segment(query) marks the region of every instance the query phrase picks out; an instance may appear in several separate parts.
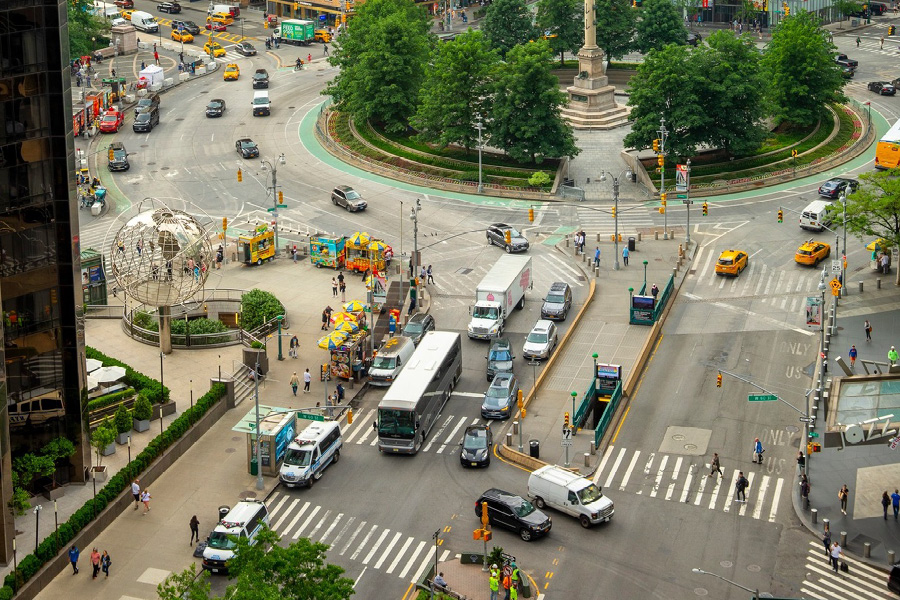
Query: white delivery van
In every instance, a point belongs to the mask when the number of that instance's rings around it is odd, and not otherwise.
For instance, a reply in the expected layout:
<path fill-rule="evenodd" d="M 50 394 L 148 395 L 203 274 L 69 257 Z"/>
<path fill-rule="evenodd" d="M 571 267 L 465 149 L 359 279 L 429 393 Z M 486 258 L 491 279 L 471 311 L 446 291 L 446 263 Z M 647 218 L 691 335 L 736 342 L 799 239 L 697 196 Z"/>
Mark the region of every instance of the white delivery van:
<path fill-rule="evenodd" d="M 251 103 L 252 107 L 252 116 L 267 116 L 270 114 L 271 106 L 269 95 L 267 90 L 258 90 L 254 92 L 253 99 Z"/>
<path fill-rule="evenodd" d="M 232 5 L 222 4 L 214 4 L 209 10 L 209 14 L 218 13 L 224 13 L 229 14 L 236 19 L 240 14 L 240 7 Z"/>
<path fill-rule="evenodd" d="M 219 523 L 210 535 L 203 553 L 202 567 L 214 573 L 228 573 L 227 562 L 235 555 L 236 538 L 245 538 L 252 545 L 256 543 L 256 538 L 261 529 L 269 524 L 269 512 L 264 502 L 260 501 L 242 501 L 237 503 Z"/>
<path fill-rule="evenodd" d="M 832 203 L 820 200 L 816 200 L 811 203 L 802 211 L 799 224 L 802 229 L 817 231 L 822 231 L 825 226 L 831 225 L 833 219 L 826 210 Z"/>
<path fill-rule="evenodd" d="M 610 499 L 604 496 L 599 488 L 589 480 L 563 468 L 553 465 L 547 465 L 531 473 L 528 482 L 528 494 L 538 508 L 542 509 L 547 506 L 578 518 L 582 526 L 586 528 L 594 524 L 611 520 L 614 513 L 614 504 Z"/>
<path fill-rule="evenodd" d="M 412 339 L 403 336 L 390 338 L 376 354 L 369 370 L 370 385 L 391 385 L 412 355 L 415 349 L 415 345 Z"/>
<path fill-rule="evenodd" d="M 134 11 L 131 16 L 131 23 L 138 31 L 154 33 L 159 32 L 159 24 L 155 17 L 144 11 Z"/>
<path fill-rule="evenodd" d="M 339 424 L 334 421 L 312 423 L 290 443 L 280 470 L 280 479 L 287 487 L 302 486 L 312 487 L 315 481 L 319 479 L 328 465 L 339 461 L 342 444 L 342 438 Z"/>

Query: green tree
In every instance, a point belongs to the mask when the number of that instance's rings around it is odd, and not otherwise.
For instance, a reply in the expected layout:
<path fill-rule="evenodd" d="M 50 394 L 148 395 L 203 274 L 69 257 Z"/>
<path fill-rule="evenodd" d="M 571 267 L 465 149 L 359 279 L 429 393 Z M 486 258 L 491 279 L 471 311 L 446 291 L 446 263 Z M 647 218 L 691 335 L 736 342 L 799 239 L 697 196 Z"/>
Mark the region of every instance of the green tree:
<path fill-rule="evenodd" d="M 560 90 L 558 78 L 550 73 L 551 50 L 545 40 L 514 47 L 508 54 L 505 66 L 500 72 L 495 83 L 494 110 L 488 123 L 488 131 L 492 145 L 505 149 L 510 156 L 518 160 L 539 163 L 549 157 L 575 156 L 579 151 L 575 144 L 573 129 L 561 117 L 561 108 L 567 101 L 565 94 Z"/>
<path fill-rule="evenodd" d="M 688 17 L 688 23 L 690 27 L 694 22 L 699 11 L 702 4 L 702 0 L 673 0 L 673 4 L 677 7 L 679 13 L 683 19 L 685 15 Z"/>
<path fill-rule="evenodd" d="M 835 10 L 837 10 L 841 18 L 841 22 L 849 15 L 862 12 L 865 2 L 857 0 L 833 0 L 832 5 Z"/>
<path fill-rule="evenodd" d="M 485 17 L 481 27 L 490 46 L 499 52 L 501 57 L 505 57 L 510 50 L 517 45 L 526 43 L 537 38 L 539 33 L 533 24 L 532 15 L 524 0 L 494 0 L 487 8 Z"/>
<path fill-rule="evenodd" d="M 242 310 L 241 317 L 241 325 L 244 329 L 249 331 L 255 329 L 266 322 L 276 317 L 285 313 L 284 305 L 271 293 L 258 289 L 254 289 L 242 295 L 241 306 Z"/>
<path fill-rule="evenodd" d="M 848 196 L 846 205 L 847 231 L 853 234 L 864 243 L 879 238 L 886 240 L 894 250 L 900 247 L 900 176 L 900 169 L 877 171 L 859 175 L 860 185 L 857 191 Z M 829 208 L 838 223 L 843 217 L 843 205 L 836 203 Z M 894 285 L 900 285 L 900 269 L 898 269 Z M 898 256 L 895 250 L 894 257 Z"/>
<path fill-rule="evenodd" d="M 632 6 L 631 0 L 597 0 L 596 5 L 595 19 L 597 43 L 604 52 L 609 61 L 619 59 L 636 48 L 635 39 L 636 18 L 637 12 Z"/>
<path fill-rule="evenodd" d="M 476 146 L 478 137 L 474 124 L 476 113 L 485 117 L 491 113 L 491 87 L 493 74 L 498 63 L 497 53 L 489 48 L 482 32 L 471 29 L 451 41 L 439 44 L 435 48 L 432 59 L 426 69 L 425 83 L 422 88 L 421 103 L 411 123 L 420 133 L 421 138 L 428 141 L 436 141 L 443 147 L 454 143 L 470 149 Z"/>
<path fill-rule="evenodd" d="M 762 64 L 766 79 L 766 94 L 772 116 L 776 125 L 784 122 L 803 126 L 812 125 L 825 115 L 827 103 L 845 100 L 842 89 L 845 82 L 840 68 L 834 61 L 835 46 L 831 43 L 828 32 L 823 29 L 817 16 L 805 11 L 801 11 L 783 19 L 780 25 L 776 28 L 763 56 Z"/>
<path fill-rule="evenodd" d="M 192 563 L 188 568 L 179 573 L 173 573 L 157 586 L 157 593 L 159 600 L 211 600 L 210 591 L 209 572 L 203 569 L 198 576 L 196 564 Z"/>
<path fill-rule="evenodd" d="M 683 23 L 683 19 L 675 5 L 669 0 L 644 0 L 642 14 L 636 28 L 637 32 L 636 46 L 639 51 L 646 54 L 652 49 L 659 49 L 669 44 L 686 44 L 687 32 Z"/>
<path fill-rule="evenodd" d="M 97 461 L 96 466 L 102 466 L 102 462 L 103 456 L 102 451 L 115 441 L 116 432 L 114 424 L 105 420 L 95 429 L 91 436 L 91 444 L 95 451 Z"/>
<path fill-rule="evenodd" d="M 335 40 L 329 62 L 341 70 L 322 93 L 333 97 L 339 109 L 348 111 L 356 121 L 374 121 L 389 131 L 403 131 L 418 105 L 420 88 L 424 75 L 424 66 L 429 56 L 431 44 L 429 32 L 432 22 L 423 8 L 405 0 L 369 0 L 357 6 L 352 26 Z"/>
<path fill-rule="evenodd" d="M 78 57 L 91 54 L 94 49 L 107 46 L 109 39 L 110 24 L 103 18 L 90 13 L 94 3 L 90 0 L 73 0 L 67 3 L 69 49 L 70 57 Z"/>
<path fill-rule="evenodd" d="M 564 66 L 564 53 L 576 54 L 584 42 L 584 17 L 583 2 L 579 0 L 539 0 L 537 5 L 536 22 L 538 29 L 543 33 L 550 32 L 551 37 L 547 40 L 553 52 L 560 56 L 560 64 Z"/>
<path fill-rule="evenodd" d="M 703 136 L 699 134 L 706 120 L 706 85 L 702 75 L 699 76 L 691 61 L 692 51 L 686 46 L 673 44 L 649 53 L 630 82 L 630 96 L 627 104 L 633 107 L 630 117 L 633 122 L 631 130 L 623 140 L 624 146 L 632 148 L 646 148 L 651 146 L 652 140 L 659 137 L 660 118 L 664 116 L 666 128 L 669 132 L 666 151 L 677 156 L 692 156 L 703 141 Z"/>

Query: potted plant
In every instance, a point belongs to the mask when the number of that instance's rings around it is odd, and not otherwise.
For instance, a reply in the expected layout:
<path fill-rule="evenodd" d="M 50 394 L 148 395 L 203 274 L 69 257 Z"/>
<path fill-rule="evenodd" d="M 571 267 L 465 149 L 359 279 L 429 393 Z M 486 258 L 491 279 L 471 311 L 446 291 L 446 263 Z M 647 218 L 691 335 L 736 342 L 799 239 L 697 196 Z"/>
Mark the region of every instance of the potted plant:
<path fill-rule="evenodd" d="M 103 421 L 95 430 L 91 436 L 91 444 L 95 451 L 97 462 L 92 468 L 92 476 L 97 480 L 102 481 L 106 481 L 106 466 L 102 464 L 102 457 L 113 454 L 116 450 L 115 441 L 116 431 L 113 425 L 107 421 Z"/>
<path fill-rule="evenodd" d="M 152 405 L 143 392 L 138 395 L 133 411 L 133 429 L 138 432 L 143 432 L 148 430 L 150 425 L 150 419 L 152 415 Z"/>
<path fill-rule="evenodd" d="M 120 404 L 114 416 L 114 421 L 115 429 L 117 434 L 116 438 L 116 442 L 121 445 L 124 445 L 128 443 L 129 435 L 133 425 L 133 420 L 129 411 L 124 404 Z"/>

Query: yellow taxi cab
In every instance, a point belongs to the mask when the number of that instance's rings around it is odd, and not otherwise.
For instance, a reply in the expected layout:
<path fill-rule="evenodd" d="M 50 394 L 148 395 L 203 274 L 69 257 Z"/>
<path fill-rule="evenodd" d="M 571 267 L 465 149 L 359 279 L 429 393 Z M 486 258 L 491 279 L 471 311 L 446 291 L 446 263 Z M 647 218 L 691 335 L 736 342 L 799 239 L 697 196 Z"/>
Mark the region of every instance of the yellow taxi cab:
<path fill-rule="evenodd" d="M 171 31 L 171 39 L 177 42 L 189 43 L 193 42 L 193 37 L 191 33 L 184 31 L 178 32 L 180 31 L 176 29 Z"/>
<path fill-rule="evenodd" d="M 715 266 L 715 273 L 718 275 L 730 275 L 737 276 L 747 267 L 748 261 L 748 255 L 746 252 L 737 250 L 727 250 L 722 252 Z"/>
<path fill-rule="evenodd" d="M 234 63 L 229 63 L 225 68 L 223 78 L 226 82 L 230 80 L 235 81 L 239 79 L 240 72 L 238 65 Z"/>
<path fill-rule="evenodd" d="M 227 13 L 220 13 L 216 12 L 209 16 L 206 20 L 213 22 L 220 23 L 227 26 L 233 24 L 234 22 L 233 16 Z"/>
<path fill-rule="evenodd" d="M 125 19 L 131 21 L 132 15 L 133 11 L 134 13 L 134 8 L 129 10 L 125 10 L 121 11 L 121 16 Z"/>
<path fill-rule="evenodd" d="M 830 244 L 815 241 L 811 239 L 800 245 L 795 255 L 795 261 L 799 264 L 817 266 L 821 261 L 830 255 Z"/>
<path fill-rule="evenodd" d="M 226 52 L 222 46 L 218 43 L 210 40 L 205 43 L 203 47 L 204 51 L 212 57 L 214 58 L 224 56 Z"/>
<path fill-rule="evenodd" d="M 314 42 L 329 43 L 331 42 L 331 35 L 329 31 L 325 29 L 315 29 L 314 32 Z"/>

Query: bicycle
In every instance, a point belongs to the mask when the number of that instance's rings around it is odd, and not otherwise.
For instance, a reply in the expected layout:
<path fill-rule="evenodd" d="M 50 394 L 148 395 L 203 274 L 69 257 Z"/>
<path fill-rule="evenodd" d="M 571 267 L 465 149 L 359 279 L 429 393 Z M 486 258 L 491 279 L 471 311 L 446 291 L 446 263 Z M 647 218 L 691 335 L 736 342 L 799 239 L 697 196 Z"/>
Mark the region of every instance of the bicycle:
<path fill-rule="evenodd" d="M 303 70 L 303 63 L 299 63 L 294 66 L 293 71 L 295 72 Z"/>

